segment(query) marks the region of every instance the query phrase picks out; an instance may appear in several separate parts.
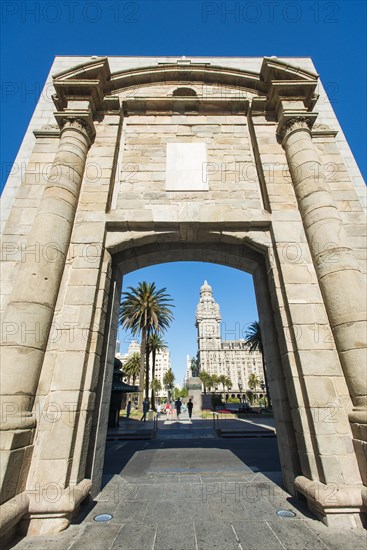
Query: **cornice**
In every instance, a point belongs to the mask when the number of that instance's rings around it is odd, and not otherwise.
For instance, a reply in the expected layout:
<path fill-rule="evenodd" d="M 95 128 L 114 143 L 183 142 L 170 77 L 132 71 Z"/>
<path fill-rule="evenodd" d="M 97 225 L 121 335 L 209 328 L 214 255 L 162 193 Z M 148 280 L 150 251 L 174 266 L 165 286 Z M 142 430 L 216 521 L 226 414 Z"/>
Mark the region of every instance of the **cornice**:
<path fill-rule="evenodd" d="M 270 82 L 279 80 L 282 81 L 290 81 L 294 80 L 303 81 L 310 81 L 317 82 L 319 75 L 311 71 L 306 70 L 298 66 L 293 65 L 274 57 L 264 57 L 260 72 L 261 77 L 264 82 Z"/>
<path fill-rule="evenodd" d="M 34 136 L 38 139 L 39 138 L 59 137 L 60 135 L 60 129 L 58 125 L 56 124 L 47 124 L 33 131 Z"/>
<path fill-rule="evenodd" d="M 126 70 L 111 74 L 107 57 L 101 57 L 58 73 L 52 78 L 56 93 L 53 98 L 58 112 L 66 109 L 69 101 L 80 100 L 86 100 L 90 102 L 93 114 L 99 111 L 118 109 L 118 99 L 115 92 L 126 88 L 159 83 L 172 83 L 189 84 L 195 82 L 204 82 L 210 84 L 231 86 L 253 91 L 260 98 L 267 97 L 267 104 L 266 109 L 276 111 L 280 98 L 291 98 L 302 99 L 308 109 L 312 109 L 316 100 L 315 91 L 318 75 L 283 62 L 273 58 L 264 58 L 260 73 L 212 65 L 208 63 L 167 63 L 151 66 Z M 212 98 L 208 98 L 208 110 Z M 129 109 L 134 104 L 129 103 Z"/>
<path fill-rule="evenodd" d="M 151 83 L 172 83 L 177 82 L 183 83 L 202 82 L 218 85 L 226 85 L 241 88 L 247 88 L 262 93 L 266 93 L 267 87 L 258 73 L 245 71 L 207 64 L 202 64 L 182 65 L 175 63 L 171 63 L 118 72 L 112 75 L 109 85 L 110 91 L 127 88 L 126 87 L 143 85 Z"/>
<path fill-rule="evenodd" d="M 310 110 L 314 107 L 319 96 L 315 93 L 317 85 L 317 81 L 303 81 L 295 80 L 293 81 L 271 81 L 268 94 L 268 101 L 267 108 L 272 110 L 277 111 L 282 100 L 295 100 L 293 101 L 301 100 L 306 108 Z"/>
<path fill-rule="evenodd" d="M 335 138 L 339 131 L 331 129 L 328 125 L 322 124 L 317 124 L 317 123 L 313 125 L 312 130 L 312 136 L 315 137 L 320 137 Z"/>

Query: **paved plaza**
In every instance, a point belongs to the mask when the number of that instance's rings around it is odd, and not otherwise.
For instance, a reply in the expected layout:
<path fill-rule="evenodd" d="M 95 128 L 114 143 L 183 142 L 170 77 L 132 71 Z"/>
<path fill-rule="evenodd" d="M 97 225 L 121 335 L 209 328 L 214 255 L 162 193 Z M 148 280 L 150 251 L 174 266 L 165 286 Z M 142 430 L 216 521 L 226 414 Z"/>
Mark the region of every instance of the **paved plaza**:
<path fill-rule="evenodd" d="M 349 530 L 329 529 L 311 515 L 304 504 L 292 498 L 282 489 L 280 467 L 275 438 L 266 436 L 274 431 L 272 418 L 254 418 L 243 420 L 225 419 L 229 431 L 247 431 L 247 437 L 219 438 L 212 421 L 194 418 L 191 423 L 186 415 L 182 415 L 180 421 L 160 418 L 155 440 L 123 440 L 126 429 L 129 433 L 153 430 L 153 422 L 144 423 L 131 420 L 119 428 L 121 439 L 108 440 L 104 471 L 104 487 L 94 501 L 84 508 L 75 523 L 62 533 L 50 536 L 26 537 L 12 547 L 17 550 L 205 550 L 217 549 L 226 550 L 300 549 L 366 550 L 366 531 L 361 529 Z M 111 514 L 112 520 L 99 524 L 94 518 L 100 514 Z M 288 518 L 279 517 L 276 512 L 281 509 L 294 512 L 295 516 Z M 109 435 L 116 435 L 116 430 L 112 430 Z"/>

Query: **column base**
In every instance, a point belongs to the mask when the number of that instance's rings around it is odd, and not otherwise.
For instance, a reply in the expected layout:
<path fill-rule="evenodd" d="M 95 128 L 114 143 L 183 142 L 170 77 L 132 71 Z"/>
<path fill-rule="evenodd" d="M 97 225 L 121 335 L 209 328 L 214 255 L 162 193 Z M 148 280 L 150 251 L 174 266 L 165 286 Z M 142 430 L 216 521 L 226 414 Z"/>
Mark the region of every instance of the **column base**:
<path fill-rule="evenodd" d="M 367 415 L 367 411 L 365 407 L 355 408 L 349 415 L 349 419 L 351 426 L 353 437 L 353 443 L 359 467 L 362 480 L 365 486 L 367 486 Z"/>
<path fill-rule="evenodd" d="M 363 502 L 362 495 L 363 485 L 340 485 L 333 483 L 327 485 L 317 481 L 313 481 L 308 479 L 303 476 L 298 476 L 294 482 L 296 490 L 306 497 L 309 510 L 320 520 L 329 527 L 341 528 L 348 529 L 364 527 L 367 525 L 367 510 Z"/>
<path fill-rule="evenodd" d="M 34 423 L 34 418 L 29 419 L 30 427 L 6 426 L 3 422 L 0 432 L 0 461 L 1 465 L 0 480 L 0 505 L 4 504 L 24 491 L 33 451 Z"/>
<path fill-rule="evenodd" d="M 0 534 L 3 544 L 9 544 L 18 534 L 33 536 L 56 533 L 62 531 L 68 527 L 80 504 L 89 494 L 91 487 L 91 480 L 85 479 L 77 485 L 64 489 L 58 500 L 52 503 L 41 498 L 39 494 L 35 495 L 33 491 L 25 492 L 18 495 L 1 506 L 0 523 Z"/>
<path fill-rule="evenodd" d="M 89 495 L 92 485 L 91 479 L 84 479 L 79 484 L 70 486 L 57 493 L 57 498 L 53 498 L 48 491 L 48 500 L 44 499 L 41 495 L 29 490 L 29 505 L 28 514 L 22 518 L 20 528 L 22 533 L 29 536 L 33 536 L 56 533 L 62 531 L 68 527 L 80 504 Z"/>
<path fill-rule="evenodd" d="M 13 540 L 16 535 L 19 523 L 23 516 L 27 513 L 29 506 L 29 500 L 25 492 L 23 492 L 0 506 L 0 535 L 2 543 L 4 546 Z"/>
<path fill-rule="evenodd" d="M 48 534 L 52 534 L 60 532 L 68 528 L 71 521 L 71 514 L 66 513 L 56 514 L 46 513 L 48 514 L 40 514 L 34 515 L 30 514 L 22 519 L 19 526 L 19 531 L 22 535 L 31 536 L 38 536 Z"/>

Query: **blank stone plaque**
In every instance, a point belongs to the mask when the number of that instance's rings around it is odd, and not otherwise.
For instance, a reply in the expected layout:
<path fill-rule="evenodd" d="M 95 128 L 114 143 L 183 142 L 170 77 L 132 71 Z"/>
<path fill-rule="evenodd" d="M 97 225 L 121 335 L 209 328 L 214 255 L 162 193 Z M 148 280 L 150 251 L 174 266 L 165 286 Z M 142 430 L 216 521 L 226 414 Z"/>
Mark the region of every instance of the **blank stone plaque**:
<path fill-rule="evenodd" d="M 205 143 L 167 143 L 166 154 L 166 191 L 208 191 L 207 170 L 207 152 Z"/>

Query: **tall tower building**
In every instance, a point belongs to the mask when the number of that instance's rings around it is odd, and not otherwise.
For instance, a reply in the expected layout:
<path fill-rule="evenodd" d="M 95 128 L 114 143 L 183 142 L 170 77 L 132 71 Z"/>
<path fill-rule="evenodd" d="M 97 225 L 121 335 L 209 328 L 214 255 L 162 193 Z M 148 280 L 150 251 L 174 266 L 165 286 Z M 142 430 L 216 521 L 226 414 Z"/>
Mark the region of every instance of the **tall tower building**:
<path fill-rule="evenodd" d="M 196 315 L 196 325 L 198 332 L 198 357 L 201 370 L 204 370 L 213 375 L 218 362 L 218 354 L 221 348 L 220 324 L 221 320 L 221 316 L 219 306 L 214 299 L 211 286 L 205 281 L 200 290 L 200 300 L 197 306 Z"/>
<path fill-rule="evenodd" d="M 222 341 L 221 336 L 221 317 L 219 305 L 215 301 L 213 295 L 212 287 L 205 281 L 200 290 L 200 298 L 196 312 L 196 325 L 198 332 L 198 357 L 201 371 L 206 371 L 211 375 L 215 374 L 218 376 L 223 375 L 227 376 L 232 380 L 232 391 L 244 391 L 248 389 L 248 379 L 251 374 L 256 374 L 258 378 L 264 380 L 264 375 L 261 354 L 258 352 L 249 352 L 246 346 L 245 340 Z"/>

